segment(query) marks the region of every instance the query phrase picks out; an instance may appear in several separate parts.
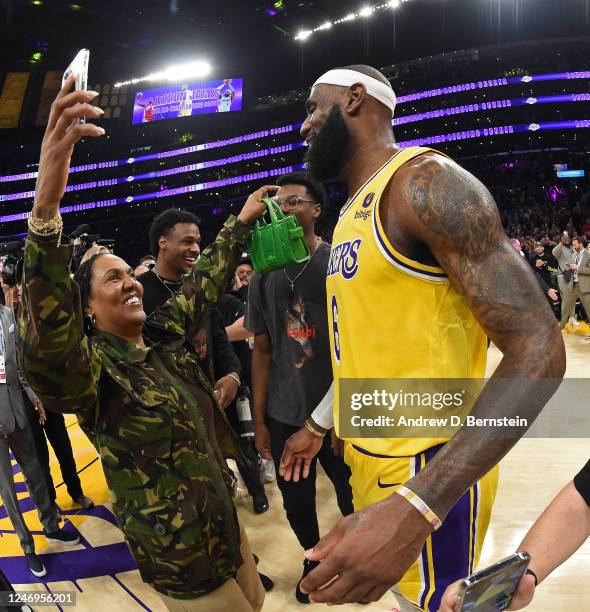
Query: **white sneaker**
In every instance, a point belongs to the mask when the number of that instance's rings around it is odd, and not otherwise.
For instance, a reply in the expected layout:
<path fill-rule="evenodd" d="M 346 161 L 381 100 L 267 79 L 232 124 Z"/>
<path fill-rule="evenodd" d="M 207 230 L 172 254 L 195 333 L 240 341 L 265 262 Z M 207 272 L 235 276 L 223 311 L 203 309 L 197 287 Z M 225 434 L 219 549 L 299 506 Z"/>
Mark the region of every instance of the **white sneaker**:
<path fill-rule="evenodd" d="M 268 483 L 276 480 L 276 474 L 274 461 L 262 459 L 263 469 L 263 475 L 264 481 Z"/>

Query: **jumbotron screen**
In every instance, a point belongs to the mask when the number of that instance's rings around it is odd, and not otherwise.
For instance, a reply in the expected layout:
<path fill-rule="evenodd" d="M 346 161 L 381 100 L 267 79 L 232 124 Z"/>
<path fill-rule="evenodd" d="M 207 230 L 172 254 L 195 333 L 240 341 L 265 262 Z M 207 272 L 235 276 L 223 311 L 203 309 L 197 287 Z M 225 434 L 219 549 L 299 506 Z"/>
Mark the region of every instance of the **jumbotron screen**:
<path fill-rule="evenodd" d="M 157 89 L 141 90 L 136 91 L 133 111 L 132 124 L 148 123 L 166 119 L 175 119 L 200 114 L 240 111 L 242 107 L 243 79 L 223 79 L 214 81 L 181 83 Z"/>

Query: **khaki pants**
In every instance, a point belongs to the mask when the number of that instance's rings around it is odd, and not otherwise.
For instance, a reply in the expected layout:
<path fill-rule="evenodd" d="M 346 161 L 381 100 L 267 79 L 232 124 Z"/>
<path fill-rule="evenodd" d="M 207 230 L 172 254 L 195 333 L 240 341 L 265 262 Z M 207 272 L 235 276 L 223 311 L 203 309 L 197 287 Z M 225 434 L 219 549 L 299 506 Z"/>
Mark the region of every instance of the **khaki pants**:
<path fill-rule="evenodd" d="M 579 299 L 586 312 L 587 317 L 590 319 L 590 293 L 582 293 L 579 287 L 579 283 L 574 283 L 570 292 L 563 297 L 562 308 L 562 316 L 561 327 L 564 327 L 568 320 L 567 315 L 568 311 L 574 311 L 576 302 Z"/>
<path fill-rule="evenodd" d="M 573 303 L 572 302 L 573 287 L 570 287 L 570 284 L 565 282 L 565 280 L 562 275 L 558 275 L 558 284 L 561 297 L 561 319 L 560 326 L 562 330 L 567 323 L 570 317 L 574 315 L 576 298 L 574 296 Z"/>
<path fill-rule="evenodd" d="M 172 598 L 162 594 L 158 593 L 166 607 L 172 612 L 260 612 L 264 601 L 265 592 L 259 577 L 252 553 L 244 530 L 240 525 L 240 532 L 241 544 L 240 549 L 244 562 L 237 571 L 237 579 L 231 578 L 215 591 L 194 599 L 185 600 Z"/>

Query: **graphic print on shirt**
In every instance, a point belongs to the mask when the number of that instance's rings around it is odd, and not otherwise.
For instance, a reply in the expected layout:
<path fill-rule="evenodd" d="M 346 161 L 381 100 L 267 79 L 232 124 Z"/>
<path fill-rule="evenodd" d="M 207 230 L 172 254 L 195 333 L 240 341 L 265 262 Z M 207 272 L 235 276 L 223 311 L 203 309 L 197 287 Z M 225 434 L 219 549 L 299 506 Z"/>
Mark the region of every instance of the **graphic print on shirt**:
<path fill-rule="evenodd" d="M 308 322 L 306 318 L 306 305 L 301 295 L 294 296 L 292 303 L 288 309 L 286 314 L 287 328 L 287 335 L 291 339 L 292 349 L 290 353 L 292 357 L 295 368 L 301 369 L 309 359 L 313 359 L 314 355 L 314 351 L 311 342 L 316 336 L 316 328 L 315 323 Z"/>

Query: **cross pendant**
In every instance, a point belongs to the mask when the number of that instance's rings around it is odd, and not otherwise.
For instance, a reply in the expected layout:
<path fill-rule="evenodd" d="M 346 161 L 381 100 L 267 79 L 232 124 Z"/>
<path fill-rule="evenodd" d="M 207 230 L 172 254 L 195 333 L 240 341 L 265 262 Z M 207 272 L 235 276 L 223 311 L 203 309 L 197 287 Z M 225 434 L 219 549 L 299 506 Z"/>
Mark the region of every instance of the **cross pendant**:
<path fill-rule="evenodd" d="M 292 292 L 294 289 L 294 282 L 290 282 L 290 287 Z"/>

